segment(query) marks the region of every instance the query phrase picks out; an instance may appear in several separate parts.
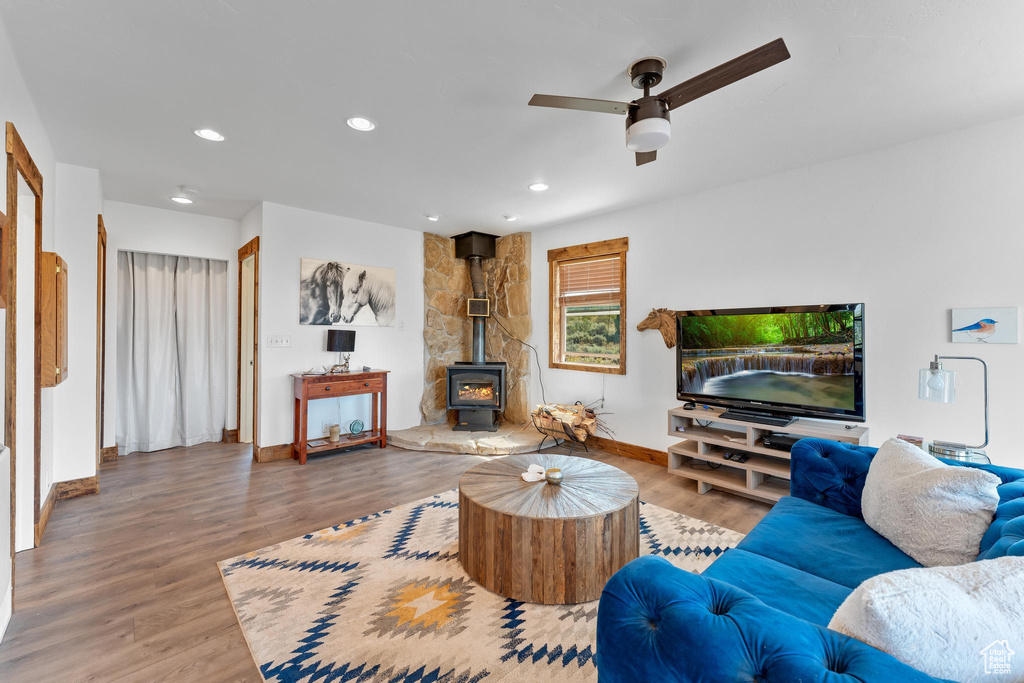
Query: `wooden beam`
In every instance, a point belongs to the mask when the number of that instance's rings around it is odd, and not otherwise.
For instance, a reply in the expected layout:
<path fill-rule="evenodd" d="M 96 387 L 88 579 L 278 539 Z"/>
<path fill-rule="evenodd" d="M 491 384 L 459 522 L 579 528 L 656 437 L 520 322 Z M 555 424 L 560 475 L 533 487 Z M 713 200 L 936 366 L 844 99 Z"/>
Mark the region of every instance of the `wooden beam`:
<path fill-rule="evenodd" d="M 0 210 L 0 309 L 6 309 L 6 281 L 6 267 L 3 261 L 7 251 L 6 241 L 8 237 L 6 233 L 8 221 L 5 213 Z"/>
<path fill-rule="evenodd" d="M 43 179 L 35 163 L 28 152 L 13 123 L 6 122 L 6 153 L 13 157 L 18 169 L 34 193 L 38 197 L 42 196 L 43 190 Z"/>
<path fill-rule="evenodd" d="M 3 270 L 4 296 L 6 307 L 5 370 L 5 390 L 4 441 L 10 452 L 10 532 L 11 582 L 15 585 L 15 546 L 17 513 L 16 506 L 16 400 L 17 314 L 17 199 L 18 175 L 16 162 L 12 154 L 7 154 L 7 213 L 8 225 L 4 232 L 2 251 L 3 262 L 0 266 Z"/>
<path fill-rule="evenodd" d="M 254 460 L 259 462 L 257 441 L 258 425 L 258 414 L 259 340 L 258 315 L 259 261 L 259 251 L 260 237 L 257 236 L 238 249 L 237 262 L 237 298 L 236 305 L 237 311 L 236 378 L 236 420 L 235 441 L 237 441 L 241 426 L 241 394 L 242 378 L 241 374 L 242 342 L 242 263 L 250 256 L 254 257 L 253 268 L 253 427 L 252 439 Z"/>
<path fill-rule="evenodd" d="M 41 505 L 39 512 L 39 517 L 34 526 L 34 544 L 37 548 L 41 543 L 46 527 L 54 506 L 56 498 L 56 487 L 51 485 L 47 494 Z"/>
<path fill-rule="evenodd" d="M 42 360 L 43 356 L 42 327 L 43 298 L 42 247 L 42 195 L 38 193 L 35 197 L 35 237 L 34 260 L 35 273 L 34 282 L 34 417 L 34 483 L 35 519 L 37 523 L 41 521 L 43 501 L 41 488 L 42 416 Z M 41 539 L 42 529 L 36 535 Z M 52 495 L 53 486 L 46 496 Z M 45 530 L 45 522 L 41 527 Z M 37 547 L 40 541 L 36 540 Z"/>
<path fill-rule="evenodd" d="M 592 436 L 587 439 L 587 445 L 594 445 L 601 449 L 613 454 L 658 465 L 667 468 L 668 460 L 667 452 L 596 436 Z"/>
<path fill-rule="evenodd" d="M 58 500 L 65 500 L 87 495 L 98 494 L 100 489 L 98 474 L 94 476 L 55 483 L 56 491 L 56 496 Z"/>
<path fill-rule="evenodd" d="M 253 446 L 254 458 L 256 462 L 263 463 L 278 460 L 292 459 L 293 444 L 289 443 L 277 445 L 262 447 L 255 445 Z"/>
<path fill-rule="evenodd" d="M 104 379 L 105 371 L 105 334 L 106 290 L 106 251 L 107 237 L 102 213 L 97 215 L 97 263 L 96 358 L 97 367 L 96 390 L 96 459 L 97 465 L 103 461 L 103 436 L 104 426 L 103 413 L 105 393 Z"/>
<path fill-rule="evenodd" d="M 60 289 L 58 278 L 54 273 L 61 267 L 62 258 L 54 252 L 43 251 L 41 255 L 40 264 L 43 274 L 40 280 L 40 293 L 39 297 L 41 313 L 45 311 L 46 324 L 41 324 L 38 342 L 41 348 L 41 358 L 45 359 L 41 364 L 42 372 L 40 380 L 42 387 L 55 387 L 61 380 L 60 375 L 53 372 L 58 365 L 60 343 L 58 325 Z M 44 320 L 41 314 L 40 321 Z"/>
<path fill-rule="evenodd" d="M 44 502 L 41 498 L 40 484 L 41 434 L 41 346 L 39 339 L 41 332 L 41 317 L 40 298 L 41 278 L 40 263 L 42 248 L 43 179 L 13 123 L 6 122 L 6 131 L 8 214 L 12 232 L 17 236 L 18 174 L 22 176 L 35 195 L 35 315 L 34 414 L 34 519 L 37 528 L 36 537 L 41 537 L 40 525 L 43 515 Z M 15 395 L 7 396 L 8 418 L 13 419 Z M 9 435 L 8 442 L 12 455 L 12 468 L 16 456 L 13 438 Z M 16 247 L 8 249 L 7 259 L 16 261 Z M 16 289 L 15 276 L 8 286 L 13 295 Z M 9 319 L 8 338 L 10 338 L 14 325 Z M 9 352 L 7 357 L 9 364 L 17 356 Z M 17 373 L 8 373 L 8 389 L 11 376 Z M 12 272 L 16 273 L 16 266 L 11 266 Z M 14 486 L 14 474 L 12 470 L 12 486 Z M 16 237 L 8 246 L 17 242 Z"/>
<path fill-rule="evenodd" d="M 575 259 L 619 253 L 628 251 L 628 237 L 608 240 L 548 250 L 548 261 Z"/>

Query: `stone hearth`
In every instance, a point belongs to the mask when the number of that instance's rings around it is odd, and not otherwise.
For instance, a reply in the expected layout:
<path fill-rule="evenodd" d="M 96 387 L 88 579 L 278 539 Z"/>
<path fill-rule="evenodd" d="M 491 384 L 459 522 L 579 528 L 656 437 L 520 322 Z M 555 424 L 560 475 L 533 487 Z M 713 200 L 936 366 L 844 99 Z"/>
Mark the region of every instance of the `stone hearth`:
<path fill-rule="evenodd" d="M 389 445 L 409 450 L 492 456 L 536 452 L 543 436 L 530 424 L 524 425 L 501 424 L 496 432 L 477 432 L 453 431 L 447 423 L 432 425 L 424 425 L 396 431 L 389 431 L 388 435 Z M 549 438 L 545 446 L 552 446 Z"/>

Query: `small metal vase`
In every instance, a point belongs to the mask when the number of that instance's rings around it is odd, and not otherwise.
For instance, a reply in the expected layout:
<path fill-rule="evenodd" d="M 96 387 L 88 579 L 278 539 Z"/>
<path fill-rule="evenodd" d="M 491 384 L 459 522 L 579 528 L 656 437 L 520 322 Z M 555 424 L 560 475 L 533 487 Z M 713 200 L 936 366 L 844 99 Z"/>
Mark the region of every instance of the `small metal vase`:
<path fill-rule="evenodd" d="M 545 472 L 545 479 L 548 484 L 560 485 L 563 479 L 563 472 L 558 468 L 548 468 Z"/>

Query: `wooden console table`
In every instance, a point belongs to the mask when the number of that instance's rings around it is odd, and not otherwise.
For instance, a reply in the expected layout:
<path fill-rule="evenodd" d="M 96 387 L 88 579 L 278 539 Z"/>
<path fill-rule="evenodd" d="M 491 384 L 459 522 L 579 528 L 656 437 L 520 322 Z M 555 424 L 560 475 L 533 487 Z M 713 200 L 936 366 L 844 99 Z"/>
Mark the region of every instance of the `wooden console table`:
<path fill-rule="evenodd" d="M 387 406 L 387 370 L 371 370 L 320 375 L 293 374 L 294 396 L 294 425 L 293 458 L 298 460 L 300 464 L 305 464 L 308 454 L 340 449 L 361 444 L 378 442 L 381 449 L 386 446 Z M 307 442 L 307 427 L 308 401 L 372 393 L 372 416 L 369 430 L 358 435 L 342 436 L 341 441 L 310 447 Z"/>

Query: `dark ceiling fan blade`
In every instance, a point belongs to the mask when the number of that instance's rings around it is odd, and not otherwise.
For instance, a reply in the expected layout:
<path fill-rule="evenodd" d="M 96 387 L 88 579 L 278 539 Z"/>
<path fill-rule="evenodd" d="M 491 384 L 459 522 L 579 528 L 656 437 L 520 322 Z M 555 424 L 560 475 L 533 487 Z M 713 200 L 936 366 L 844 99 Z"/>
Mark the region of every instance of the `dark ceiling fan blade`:
<path fill-rule="evenodd" d="M 650 152 L 643 153 L 639 152 L 635 153 L 636 159 L 636 166 L 639 166 L 655 161 L 657 153 L 655 150 Z"/>
<path fill-rule="evenodd" d="M 539 106 L 615 114 L 625 115 L 629 111 L 630 103 L 594 99 L 536 94 L 531 99 L 528 104 L 532 106 Z"/>
<path fill-rule="evenodd" d="M 781 37 L 765 45 L 709 70 L 662 92 L 656 97 L 666 102 L 670 110 L 678 107 L 777 64 L 790 58 L 790 53 Z"/>

